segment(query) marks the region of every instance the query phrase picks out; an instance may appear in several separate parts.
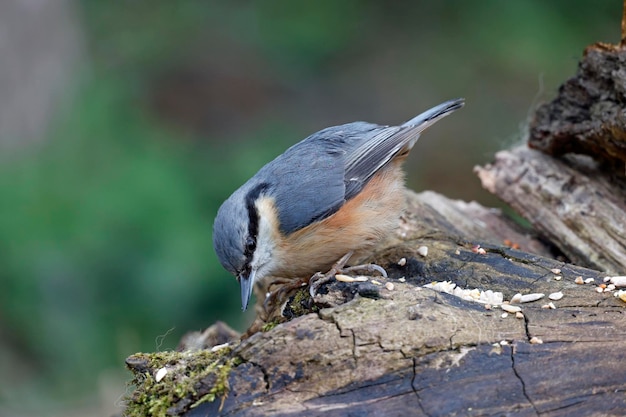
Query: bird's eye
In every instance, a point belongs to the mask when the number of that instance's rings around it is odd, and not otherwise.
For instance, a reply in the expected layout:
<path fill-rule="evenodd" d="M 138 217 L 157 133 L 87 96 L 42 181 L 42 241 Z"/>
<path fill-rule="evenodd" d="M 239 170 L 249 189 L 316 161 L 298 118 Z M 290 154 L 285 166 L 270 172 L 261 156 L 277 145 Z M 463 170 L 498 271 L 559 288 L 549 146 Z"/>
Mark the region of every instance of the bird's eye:
<path fill-rule="evenodd" d="M 245 243 L 245 247 L 246 253 L 250 254 L 255 251 L 256 245 L 256 240 L 252 237 L 247 237 Z"/>

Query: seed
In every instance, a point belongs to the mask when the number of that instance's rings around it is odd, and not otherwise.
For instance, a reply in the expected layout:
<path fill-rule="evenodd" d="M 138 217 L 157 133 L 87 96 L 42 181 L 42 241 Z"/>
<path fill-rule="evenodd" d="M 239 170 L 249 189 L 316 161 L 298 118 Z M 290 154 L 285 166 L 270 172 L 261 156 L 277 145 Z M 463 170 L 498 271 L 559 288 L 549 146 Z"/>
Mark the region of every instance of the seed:
<path fill-rule="evenodd" d="M 618 287 L 625 287 L 626 285 L 626 276 L 613 276 L 615 277 L 611 277 L 611 283 Z"/>
<path fill-rule="evenodd" d="M 501 307 L 501 309 L 509 313 L 513 313 L 520 312 L 521 310 L 521 308 L 517 306 L 513 306 L 508 304 L 502 304 Z"/>
<path fill-rule="evenodd" d="M 368 281 L 368 278 L 364 276 L 358 276 L 354 277 L 342 274 L 336 274 L 335 277 L 336 280 L 342 282 L 350 283 L 357 282 L 364 282 Z"/>
<path fill-rule="evenodd" d="M 160 382 L 166 375 L 168 372 L 167 368 L 163 367 L 158 370 L 155 375 L 155 380 L 156 382 Z"/>
<path fill-rule="evenodd" d="M 564 295 L 561 291 L 549 294 L 548 299 L 556 301 L 562 299 Z"/>
<path fill-rule="evenodd" d="M 421 257 L 426 257 L 428 254 L 428 247 L 426 246 L 420 246 L 417 251 L 419 255 L 423 256 Z"/>
<path fill-rule="evenodd" d="M 580 285 L 584 284 L 584 280 L 583 280 L 582 276 L 577 276 L 579 277 L 576 277 L 574 282 L 579 285 Z"/>
<path fill-rule="evenodd" d="M 227 343 L 216 345 L 211 348 L 211 352 L 216 352 L 225 348 L 229 346 L 229 345 L 228 341 Z"/>
<path fill-rule="evenodd" d="M 400 259 L 397 263 L 398 265 L 402 267 L 406 265 L 407 261 L 404 257 Z"/>
<path fill-rule="evenodd" d="M 537 337 L 533 337 L 528 341 L 532 344 L 543 344 L 543 340 Z"/>
<path fill-rule="evenodd" d="M 394 284 L 392 282 L 388 282 L 385 284 L 385 288 L 390 291 L 393 291 L 394 289 Z"/>
<path fill-rule="evenodd" d="M 558 268 L 555 268 L 551 269 L 551 272 L 556 275 L 559 275 L 561 272 L 562 271 Z"/>
<path fill-rule="evenodd" d="M 520 303 L 524 303 L 536 301 L 544 297 L 546 295 L 542 293 L 532 293 L 530 294 L 526 294 L 521 296 Z"/>

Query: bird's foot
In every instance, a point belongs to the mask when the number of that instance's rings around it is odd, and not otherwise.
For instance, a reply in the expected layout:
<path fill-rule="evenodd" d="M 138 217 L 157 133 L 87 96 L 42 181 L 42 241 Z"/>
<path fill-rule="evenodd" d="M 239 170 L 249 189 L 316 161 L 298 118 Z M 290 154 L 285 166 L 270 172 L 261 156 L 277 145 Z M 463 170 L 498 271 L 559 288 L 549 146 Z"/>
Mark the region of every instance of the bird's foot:
<path fill-rule="evenodd" d="M 323 274 L 319 272 L 313 275 L 309 281 L 309 291 L 311 298 L 315 299 L 315 296 L 322 285 L 329 282 L 339 274 L 346 275 L 358 273 L 365 274 L 371 274 L 377 272 L 383 277 L 387 278 L 387 274 L 384 268 L 375 264 L 366 264 L 347 267 L 345 265 L 354 252 L 350 251 L 336 262 L 327 273 Z"/>
<path fill-rule="evenodd" d="M 266 296 L 263 303 L 263 309 L 267 312 L 271 310 L 278 304 L 282 304 L 287 299 L 286 295 L 291 293 L 298 289 L 308 285 L 308 280 L 282 278 L 278 278 L 269 283 Z M 275 291 L 271 291 L 272 287 L 279 286 Z"/>

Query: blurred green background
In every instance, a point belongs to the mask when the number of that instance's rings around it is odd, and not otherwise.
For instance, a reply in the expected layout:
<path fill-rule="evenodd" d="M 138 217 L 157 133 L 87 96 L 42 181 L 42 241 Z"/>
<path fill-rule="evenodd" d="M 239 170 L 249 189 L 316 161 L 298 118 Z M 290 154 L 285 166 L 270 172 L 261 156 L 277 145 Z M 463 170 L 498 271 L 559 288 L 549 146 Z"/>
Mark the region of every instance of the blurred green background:
<path fill-rule="evenodd" d="M 240 312 L 238 283 L 219 266 L 211 245 L 211 224 L 220 202 L 259 168 L 291 144 L 326 126 L 359 120 L 388 124 L 401 122 L 446 99 L 465 96 L 468 106 L 426 133 L 407 162 L 408 184 L 415 190 L 431 189 L 450 196 L 495 205 L 499 203 L 481 189 L 471 167 L 489 161 L 495 151 L 521 141 L 527 117 L 538 102 L 553 97 L 558 84 L 573 74 L 584 47 L 596 41 L 618 42 L 622 3 L 618 1 L 442 1 L 385 2 L 358 0 L 303 2 L 283 0 L 256 2 L 208 1 L 84 1 L 28 2 L 9 0 L 0 6 L 0 56 L 0 164 L 0 416 L 72 415 L 109 415 L 116 412 L 125 388 L 124 358 L 135 352 L 174 348 L 182 334 L 222 320 L 242 331 L 252 318 Z"/>

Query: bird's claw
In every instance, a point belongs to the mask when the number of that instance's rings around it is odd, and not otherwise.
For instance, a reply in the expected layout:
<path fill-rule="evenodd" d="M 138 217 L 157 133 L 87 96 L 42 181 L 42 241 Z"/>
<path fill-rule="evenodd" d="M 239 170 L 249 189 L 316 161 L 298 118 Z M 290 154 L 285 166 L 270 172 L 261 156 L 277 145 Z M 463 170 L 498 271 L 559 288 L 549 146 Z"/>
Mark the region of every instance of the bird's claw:
<path fill-rule="evenodd" d="M 318 272 L 311 277 L 309 281 L 309 290 L 310 296 L 314 299 L 319 288 L 324 284 L 334 279 L 336 274 L 352 274 L 360 272 L 370 274 L 376 272 L 380 273 L 385 279 L 388 276 L 384 268 L 375 264 L 367 264 L 345 267 L 346 262 L 348 261 L 353 254 L 352 250 L 338 260 L 327 273 L 323 274 Z"/>

